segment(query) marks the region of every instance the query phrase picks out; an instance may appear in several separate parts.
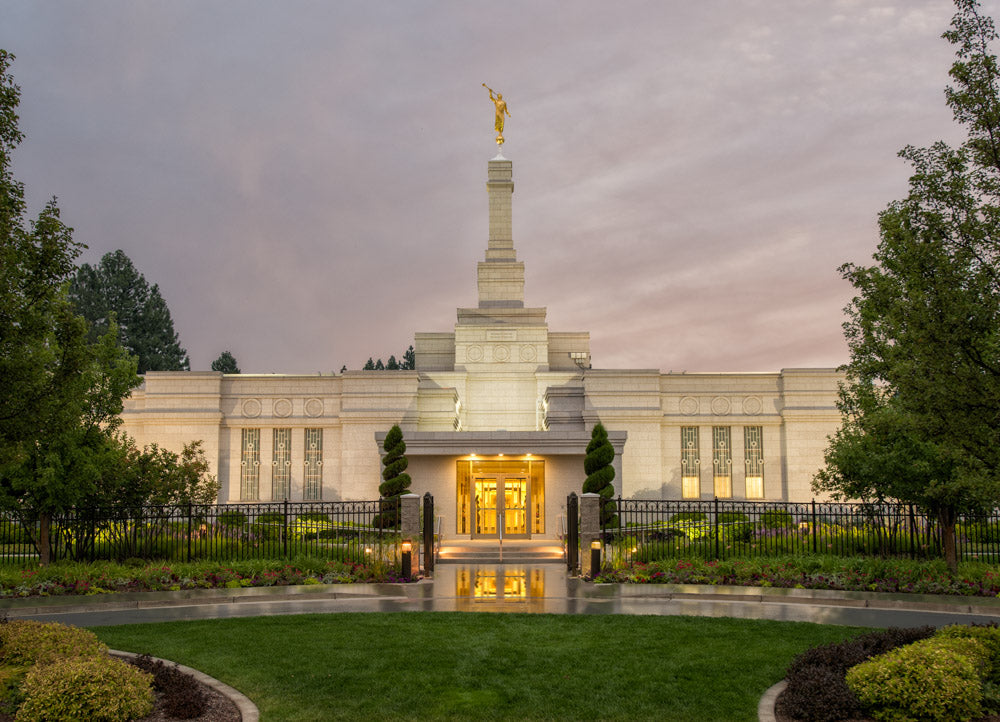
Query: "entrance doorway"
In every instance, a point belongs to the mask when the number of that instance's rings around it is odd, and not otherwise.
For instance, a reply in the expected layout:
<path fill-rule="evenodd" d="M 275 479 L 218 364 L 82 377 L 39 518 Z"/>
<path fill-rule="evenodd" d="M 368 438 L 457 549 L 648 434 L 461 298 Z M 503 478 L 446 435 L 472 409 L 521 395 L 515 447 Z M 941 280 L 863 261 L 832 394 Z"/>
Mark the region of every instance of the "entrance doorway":
<path fill-rule="evenodd" d="M 528 503 L 529 485 L 527 476 L 499 474 L 475 475 L 473 480 L 474 492 L 474 517 L 473 538 L 527 538 L 529 534 L 527 521 L 529 505 Z"/>
<path fill-rule="evenodd" d="M 545 513 L 544 509 L 545 487 L 545 461 L 527 456 L 523 459 L 497 458 L 474 458 L 458 460 L 456 472 L 457 488 L 457 516 L 455 528 L 457 534 L 476 539 L 527 539 L 545 533 Z"/>

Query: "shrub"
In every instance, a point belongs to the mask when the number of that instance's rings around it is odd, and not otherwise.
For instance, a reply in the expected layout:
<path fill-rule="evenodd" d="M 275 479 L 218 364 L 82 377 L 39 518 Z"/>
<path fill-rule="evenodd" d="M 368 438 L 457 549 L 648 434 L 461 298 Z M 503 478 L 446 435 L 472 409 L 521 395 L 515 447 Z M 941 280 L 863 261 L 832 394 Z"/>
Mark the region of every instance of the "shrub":
<path fill-rule="evenodd" d="M 940 637 L 921 641 L 859 664 L 847 671 L 846 683 L 876 720 L 907 722 L 911 720 L 930 720 L 946 722 L 969 720 L 982 715 L 982 676 L 989 667 L 989 651 L 987 645 L 979 639 Z"/>
<path fill-rule="evenodd" d="M 207 700 L 203 690 L 193 677 L 180 671 L 176 665 L 171 666 L 158 659 L 154 659 L 148 655 L 141 655 L 130 662 L 136 667 L 153 676 L 153 687 L 163 695 L 163 707 L 165 712 L 172 717 L 179 719 L 192 719 L 202 715 L 207 704 Z"/>
<path fill-rule="evenodd" d="M 154 699 L 151 687 L 151 676 L 119 660 L 104 656 L 64 660 L 57 664 L 37 665 L 28 672 L 22 687 L 25 698 L 15 717 L 16 722 L 56 722 L 76 720 L 87 720 L 95 722 L 121 722 L 146 716 L 152 710 Z"/>
<path fill-rule="evenodd" d="M 761 513 L 760 518 L 761 525 L 766 528 L 778 529 L 779 528 L 789 528 L 795 525 L 791 513 L 783 509 L 771 509 Z"/>
<path fill-rule="evenodd" d="M 847 641 L 812 648 L 797 656 L 790 665 L 786 673 L 787 687 L 779 700 L 779 708 L 785 713 L 803 719 L 825 722 L 856 718 L 861 715 L 861 704 L 857 696 L 846 684 L 845 676 L 848 669 L 874 656 L 913 642 L 930 637 L 935 631 L 932 627 L 892 628 L 876 631 Z"/>
<path fill-rule="evenodd" d="M 257 518 L 257 522 L 263 524 L 280 524 L 284 522 L 284 514 L 279 512 L 268 512 L 263 514 L 262 514 Z"/>
<path fill-rule="evenodd" d="M 670 520 L 674 522 L 690 521 L 699 522 L 705 521 L 707 518 L 706 514 L 702 512 L 692 511 L 684 511 L 673 514 Z"/>
<path fill-rule="evenodd" d="M 31 539 L 20 524 L 4 520 L 0 520 L 7 523 L 0 523 L 0 544 L 26 544 L 31 543 Z"/>
<path fill-rule="evenodd" d="M 308 522 L 324 522 L 329 523 L 330 519 L 329 515 L 317 512 L 309 512 L 298 515 L 298 520 Z"/>
<path fill-rule="evenodd" d="M 718 524 L 729 524 L 733 523 L 746 522 L 749 520 L 745 513 L 733 511 L 718 512 L 717 518 Z"/>
<path fill-rule="evenodd" d="M 952 639 L 977 639 L 986 645 L 989 656 L 989 666 L 985 678 L 995 684 L 1000 684 L 1000 628 L 994 624 L 986 625 L 974 625 L 952 625 L 941 629 L 936 633 L 935 638 Z"/>
<path fill-rule="evenodd" d="M 218 521 L 221 525 L 229 527 L 241 527 L 246 523 L 247 517 L 245 513 L 235 510 L 228 510 L 218 514 Z"/>
<path fill-rule="evenodd" d="M 25 620 L 14 620 L 0 626 L 0 658 L 5 664 L 20 665 L 30 665 L 38 663 L 50 663 L 54 660 L 69 657 L 98 657 L 106 654 L 107 648 L 93 633 L 87 630 L 55 623 L 47 623 Z"/>

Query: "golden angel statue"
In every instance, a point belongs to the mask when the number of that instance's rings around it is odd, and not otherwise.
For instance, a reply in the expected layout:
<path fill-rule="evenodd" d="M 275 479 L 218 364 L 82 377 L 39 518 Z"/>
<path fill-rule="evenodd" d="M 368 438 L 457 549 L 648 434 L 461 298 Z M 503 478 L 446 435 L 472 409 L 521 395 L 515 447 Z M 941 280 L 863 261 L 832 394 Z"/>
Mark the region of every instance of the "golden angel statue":
<path fill-rule="evenodd" d="M 494 96 L 495 91 L 487 86 L 483 82 L 483 87 L 489 91 L 490 95 L 490 100 L 494 102 L 495 108 L 495 129 L 497 133 L 496 143 L 501 146 L 504 142 L 503 133 L 505 116 L 512 117 L 507 108 L 507 104 L 500 92 Z"/>

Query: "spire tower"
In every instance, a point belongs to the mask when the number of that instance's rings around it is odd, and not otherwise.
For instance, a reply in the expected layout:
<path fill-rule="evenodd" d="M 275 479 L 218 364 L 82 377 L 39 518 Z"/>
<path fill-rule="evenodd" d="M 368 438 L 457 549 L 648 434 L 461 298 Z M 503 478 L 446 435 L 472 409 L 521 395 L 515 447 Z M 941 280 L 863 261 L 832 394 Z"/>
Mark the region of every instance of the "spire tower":
<path fill-rule="evenodd" d="M 512 238 L 512 197 L 514 185 L 512 178 L 512 161 L 499 157 L 489 161 L 487 187 L 489 199 L 489 237 L 485 260 L 477 265 L 479 308 L 524 308 L 524 263 L 517 260 Z"/>

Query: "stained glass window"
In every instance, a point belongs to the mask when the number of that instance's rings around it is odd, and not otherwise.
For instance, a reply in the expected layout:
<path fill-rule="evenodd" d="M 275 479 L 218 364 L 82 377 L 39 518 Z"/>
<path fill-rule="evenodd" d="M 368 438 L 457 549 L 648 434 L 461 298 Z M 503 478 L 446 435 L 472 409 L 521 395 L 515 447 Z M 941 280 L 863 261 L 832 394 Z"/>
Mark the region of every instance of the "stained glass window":
<path fill-rule="evenodd" d="M 305 433 L 305 465 L 303 498 L 307 501 L 320 500 L 322 495 L 322 472 L 323 430 L 315 428 L 306 428 Z"/>
<path fill-rule="evenodd" d="M 731 427 L 713 427 L 713 467 L 714 489 L 716 498 L 732 498 L 732 466 L 731 443 Z"/>
<path fill-rule="evenodd" d="M 284 500 L 290 498 L 291 463 L 291 428 L 274 428 L 273 433 L 272 476 L 272 500 Z"/>
<path fill-rule="evenodd" d="M 700 463 L 699 452 L 698 427 L 681 427 L 681 434 L 682 498 L 691 499 L 700 498 Z"/>
<path fill-rule="evenodd" d="M 746 496 L 750 499 L 764 499 L 764 488 L 763 484 L 764 468 L 762 436 L 762 426 L 750 426 L 744 428 L 745 463 L 746 473 Z"/>
<path fill-rule="evenodd" d="M 241 449 L 241 500 L 248 501 L 255 501 L 259 499 L 259 475 L 260 459 L 259 455 L 260 443 L 260 429 L 250 429 L 244 428 L 242 432 Z"/>

